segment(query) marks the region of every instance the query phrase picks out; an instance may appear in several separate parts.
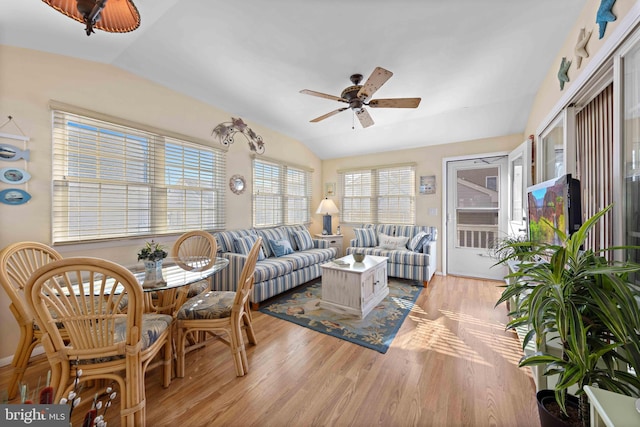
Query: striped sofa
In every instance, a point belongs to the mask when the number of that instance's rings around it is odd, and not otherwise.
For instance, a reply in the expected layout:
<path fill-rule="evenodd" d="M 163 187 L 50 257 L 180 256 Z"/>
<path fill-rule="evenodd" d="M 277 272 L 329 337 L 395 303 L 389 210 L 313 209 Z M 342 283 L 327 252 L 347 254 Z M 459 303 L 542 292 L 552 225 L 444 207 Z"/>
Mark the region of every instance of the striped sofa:
<path fill-rule="evenodd" d="M 383 224 L 366 224 L 359 228 L 354 228 L 356 238 L 350 240 L 350 246 L 346 248 L 346 254 L 352 254 L 356 251 L 371 255 L 388 257 L 387 276 L 422 281 L 425 288 L 436 270 L 436 249 L 437 231 L 436 227 L 407 225 Z M 380 247 L 380 238 L 381 234 L 394 237 L 406 237 L 406 244 L 402 247 L 392 249 Z M 414 243 L 419 246 L 412 249 L 406 248 L 419 233 L 421 233 Z"/>
<path fill-rule="evenodd" d="M 293 236 L 295 232 L 306 230 L 304 226 L 285 226 L 262 229 L 241 229 L 218 232 L 214 233 L 218 246 L 219 256 L 229 259 L 229 266 L 213 276 L 212 286 L 213 290 L 234 291 L 246 259 L 246 255 L 241 254 L 235 244 L 236 240 L 245 236 L 255 235 L 263 237 L 262 246 L 265 258 L 257 262 L 255 272 L 255 281 L 253 290 L 250 300 L 253 309 L 257 309 L 261 302 L 295 287 L 321 276 L 321 270 L 320 265 L 335 259 L 337 252 L 335 248 L 329 247 L 329 242 L 317 239 L 311 239 L 312 248 L 300 251 L 296 240 Z M 269 244 L 269 240 L 288 239 L 294 252 L 289 254 L 276 257 Z"/>

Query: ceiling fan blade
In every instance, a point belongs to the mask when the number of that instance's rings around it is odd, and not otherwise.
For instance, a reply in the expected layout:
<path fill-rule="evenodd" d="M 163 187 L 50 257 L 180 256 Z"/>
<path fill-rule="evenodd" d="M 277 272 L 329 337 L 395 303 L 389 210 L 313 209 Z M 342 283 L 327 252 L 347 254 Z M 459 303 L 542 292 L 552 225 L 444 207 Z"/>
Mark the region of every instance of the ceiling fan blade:
<path fill-rule="evenodd" d="M 362 99 L 366 102 L 393 74 L 392 72 L 387 70 L 380 67 L 376 67 L 365 83 L 359 91 L 357 96 Z"/>
<path fill-rule="evenodd" d="M 421 98 L 392 98 L 388 99 L 374 99 L 369 102 L 368 106 L 374 108 L 417 108 L 420 103 Z"/>
<path fill-rule="evenodd" d="M 373 125 L 374 123 L 371 117 L 367 111 L 363 108 L 361 109 L 356 111 L 356 114 L 363 128 L 365 128 Z"/>
<path fill-rule="evenodd" d="M 347 109 L 348 109 L 348 107 L 345 107 L 335 110 L 323 115 L 309 121 L 312 122 L 318 122 L 325 119 L 337 114 Z"/>
<path fill-rule="evenodd" d="M 319 97 L 338 101 L 343 102 L 347 102 L 346 100 L 341 98 L 337 96 L 327 94 L 311 90 L 308 90 L 304 89 L 306 90 L 301 90 L 300 93 Z"/>

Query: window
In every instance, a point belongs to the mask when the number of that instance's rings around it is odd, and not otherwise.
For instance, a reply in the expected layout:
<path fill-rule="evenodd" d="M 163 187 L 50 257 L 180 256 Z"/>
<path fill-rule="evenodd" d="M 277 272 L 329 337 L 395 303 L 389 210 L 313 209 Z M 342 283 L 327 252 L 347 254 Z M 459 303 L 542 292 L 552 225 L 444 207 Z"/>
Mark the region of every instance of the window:
<path fill-rule="evenodd" d="M 303 224 L 310 222 L 311 176 L 311 170 L 282 163 L 276 161 L 255 158 L 253 162 L 253 227 L 267 227 L 271 226 Z"/>
<path fill-rule="evenodd" d="M 415 165 L 399 165 L 397 166 L 388 166 L 339 172 L 342 197 L 341 222 L 350 223 L 386 223 L 415 224 Z"/>
<path fill-rule="evenodd" d="M 192 229 L 215 230 L 224 228 L 225 162 L 224 151 L 129 127 L 61 111 L 53 110 L 53 219 L 52 230 L 54 243 L 89 241 L 179 233 Z"/>

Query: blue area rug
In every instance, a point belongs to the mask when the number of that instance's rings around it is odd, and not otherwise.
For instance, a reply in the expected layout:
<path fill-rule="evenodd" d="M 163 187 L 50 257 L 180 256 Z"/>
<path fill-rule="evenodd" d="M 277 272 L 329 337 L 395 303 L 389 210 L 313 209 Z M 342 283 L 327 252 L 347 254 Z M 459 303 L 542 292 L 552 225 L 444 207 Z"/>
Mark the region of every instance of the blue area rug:
<path fill-rule="evenodd" d="M 348 315 L 336 313 L 319 307 L 321 292 L 321 282 L 308 284 L 268 301 L 259 311 L 297 324 L 377 351 L 381 353 L 386 353 L 397 332 L 413 306 L 418 296 L 423 288 L 420 282 L 390 278 L 388 284 L 390 294 L 363 319 Z"/>

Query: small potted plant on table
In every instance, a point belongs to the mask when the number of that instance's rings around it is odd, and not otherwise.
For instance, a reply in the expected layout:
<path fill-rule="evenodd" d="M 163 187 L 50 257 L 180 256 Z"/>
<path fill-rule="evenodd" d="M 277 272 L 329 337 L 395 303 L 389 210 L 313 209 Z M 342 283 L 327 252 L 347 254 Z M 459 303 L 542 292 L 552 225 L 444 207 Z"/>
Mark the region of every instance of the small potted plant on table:
<path fill-rule="evenodd" d="M 144 261 L 145 271 L 145 278 L 143 283 L 143 287 L 152 287 L 167 283 L 163 280 L 162 269 L 162 265 L 163 259 L 167 257 L 167 253 L 160 244 L 153 241 L 147 243 L 138 253 L 138 260 Z"/>

